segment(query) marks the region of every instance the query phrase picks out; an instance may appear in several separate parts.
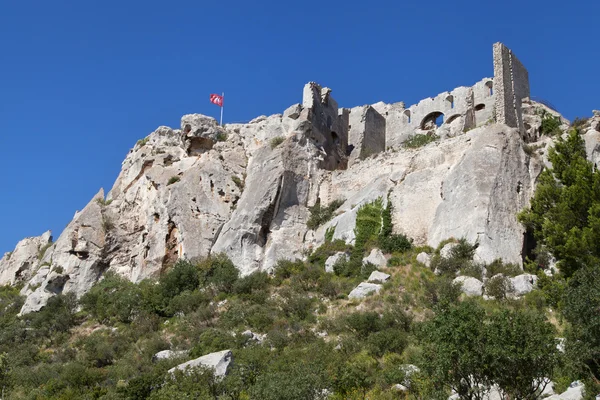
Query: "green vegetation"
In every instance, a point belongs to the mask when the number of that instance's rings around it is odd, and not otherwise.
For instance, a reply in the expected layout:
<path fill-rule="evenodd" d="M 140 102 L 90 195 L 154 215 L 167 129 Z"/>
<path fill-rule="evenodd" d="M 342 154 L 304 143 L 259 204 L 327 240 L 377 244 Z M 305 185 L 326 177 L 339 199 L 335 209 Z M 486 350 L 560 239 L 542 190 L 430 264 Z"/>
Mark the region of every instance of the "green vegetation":
<path fill-rule="evenodd" d="M 100 198 L 100 197 L 96 199 L 96 202 L 101 206 L 107 206 L 111 204 L 112 203 L 112 199 L 110 200 L 105 200 L 104 198 Z"/>
<path fill-rule="evenodd" d="M 334 212 L 344 203 L 344 199 L 337 199 L 332 201 L 328 206 L 324 207 L 321 206 L 320 199 L 318 199 L 314 206 L 308 208 L 310 215 L 309 219 L 307 222 L 307 227 L 312 230 L 316 230 L 317 228 L 333 218 Z"/>
<path fill-rule="evenodd" d="M 501 307 L 488 312 L 474 300 L 467 300 L 436 310 L 435 316 L 423 325 L 423 364 L 425 372 L 433 379 L 435 391 L 443 393 L 444 389 L 452 389 L 463 399 L 480 399 L 496 383 L 506 398 L 531 399 L 546 385 L 541 378 L 551 376 L 557 364 L 557 354 L 554 327 L 546 321 L 544 315 L 532 311 Z"/>
<path fill-rule="evenodd" d="M 541 247 L 538 252 L 547 251 L 554 255 L 559 261 L 559 268 L 566 277 L 570 276 L 583 265 L 594 265 L 600 261 L 600 190 L 600 174 L 586 158 L 584 141 L 576 130 L 571 130 L 566 139 L 559 138 L 554 148 L 549 150 L 549 159 L 553 166 L 543 171 L 538 180 L 538 185 L 530 207 L 519 214 L 519 219 L 533 235 Z"/>
<path fill-rule="evenodd" d="M 141 139 L 136 142 L 136 147 L 142 147 L 147 144 L 148 140 L 149 142 L 149 137 L 144 137 L 146 138 Z"/>
<path fill-rule="evenodd" d="M 227 133 L 223 132 L 219 132 L 218 134 L 217 132 L 216 138 L 217 142 L 222 142 L 226 141 L 228 137 Z"/>
<path fill-rule="evenodd" d="M 37 256 L 38 260 L 42 260 L 46 252 L 52 245 L 53 244 L 51 240 L 50 242 L 40 247 L 38 251 L 38 255 Z"/>
<path fill-rule="evenodd" d="M 231 179 L 234 183 L 240 190 L 241 191 L 243 191 L 245 184 L 245 182 L 243 181 L 238 177 L 232 174 Z"/>
<path fill-rule="evenodd" d="M 415 247 L 403 235 L 394 235 L 390 209 L 381 198 L 358 207 L 354 247 L 333 238 L 333 228 L 327 230 L 325 243 L 307 255 L 307 261 L 280 260 L 271 273 L 257 272 L 241 277 L 235 265 L 224 255 L 166 265 L 159 278 L 134 284 L 110 272 L 80 299 L 62 294 L 52 297 L 40 312 L 17 316 L 24 300 L 16 287 L 0 287 L 0 383 L 5 399 L 252 399 L 316 399 L 328 392 L 328 399 L 447 399 L 453 389 L 460 399 L 480 399 L 494 385 L 505 399 L 537 399 L 547 377 L 556 382 L 555 391 L 563 391 L 570 382 L 579 379 L 586 383 L 586 398 L 594 398 L 600 378 L 600 273 L 596 236 L 598 179 L 582 154 L 576 131 L 550 151 L 554 167 L 546 172 L 529 208 L 519 216 L 539 243 L 526 267 L 539 275 L 538 288 L 521 299 L 511 298 L 508 278 L 522 272 L 518 266 L 497 260 L 486 265 L 472 261 L 477 245 L 464 239 L 444 241 L 437 249 Z M 379 293 L 361 301 L 348 299 L 347 294 L 374 268 L 361 260 L 375 246 L 390 254 L 385 272 L 392 276 Z M 201 368 L 169 375 L 167 370 L 189 359 L 224 349 L 232 349 L 234 360 L 226 377 L 218 380 L 211 370 Z M 486 293 L 495 299 L 466 298 L 453 280 L 457 273 L 482 278 L 485 270 L 487 276 Z M 164 349 L 188 350 L 190 356 L 153 362 L 153 355 Z M 334 266 L 335 274 L 323 271 L 327 257 L 342 251 L 349 256 Z M 415 260 L 421 250 L 433 254 L 432 268 L 426 268 Z M 541 270 L 549 265 L 552 253 L 562 271 L 548 277 Z M 439 255 L 444 244 L 456 243 L 446 258 Z M 260 342 L 241 333 L 249 329 L 265 338 Z M 557 337 L 565 337 L 565 354 L 557 352 Z M 409 390 L 400 394 L 393 386 L 402 383 Z"/>
<path fill-rule="evenodd" d="M 413 149 L 421 147 L 426 145 L 439 139 L 438 135 L 432 134 L 416 134 L 410 138 L 403 143 L 404 147 Z"/>
<path fill-rule="evenodd" d="M 271 139 L 270 144 L 271 149 L 275 149 L 277 147 L 285 141 L 285 138 L 281 136 L 278 136 Z"/>
<path fill-rule="evenodd" d="M 557 116 L 553 116 L 550 112 L 542 109 L 538 111 L 538 115 L 540 115 L 542 119 L 540 130 L 541 134 L 550 136 L 561 135 L 563 131 L 560 129 L 561 123 L 561 118 Z"/>
<path fill-rule="evenodd" d="M 176 175 L 170 178 L 167 183 L 167 186 L 178 182 L 180 181 L 180 177 Z"/>

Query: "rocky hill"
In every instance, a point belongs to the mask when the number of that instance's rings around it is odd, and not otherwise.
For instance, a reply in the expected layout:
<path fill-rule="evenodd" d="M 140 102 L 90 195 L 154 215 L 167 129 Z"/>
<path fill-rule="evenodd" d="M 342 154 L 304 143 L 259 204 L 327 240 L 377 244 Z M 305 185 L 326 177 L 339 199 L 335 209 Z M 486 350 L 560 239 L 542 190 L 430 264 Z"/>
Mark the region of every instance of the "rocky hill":
<path fill-rule="evenodd" d="M 405 109 L 404 103 L 371 105 L 346 109 L 338 107 L 329 90 L 311 82 L 304 87 L 302 104 L 293 105 L 282 114 L 257 118 L 246 124 L 230 124 L 220 127 L 214 119 L 198 114 L 182 116 L 180 129 L 161 127 L 136 143 L 123 162 L 122 169 L 111 190 L 106 195 L 102 189 L 73 219 L 54 243 L 48 232 L 39 237 L 25 239 L 0 260 L 0 284 L 24 284 L 22 293 L 28 297 L 22 312 L 38 311 L 52 295 L 62 293 L 83 294 L 109 269 L 134 282 L 158 276 L 178 259 L 199 260 L 211 254 L 225 253 L 245 275 L 258 270 L 270 271 L 279 259 L 301 259 L 324 242 L 326 232 L 333 232 L 333 238 L 353 244 L 357 209 L 378 198 L 391 203 L 394 230 L 412 239 L 415 244 L 435 247 L 447 238 L 462 238 L 478 243 L 476 258 L 485 263 L 498 259 L 521 265 L 530 244 L 515 214 L 527 206 L 543 164 L 549 138 L 541 137 L 543 115 L 559 118 L 563 130 L 569 123 L 554 111 L 525 97 L 518 111 L 521 127 L 498 123 L 484 106 L 501 108 L 501 75 L 494 78 L 495 95 L 490 80 L 485 79 L 471 88 L 459 88 Z M 342 203 L 328 222 L 314 229 L 307 228 L 311 207 L 325 208 L 334 201 Z M 593 123 L 586 135 L 591 158 L 596 158 L 597 122 Z M 455 115 L 438 124 L 439 110 Z"/>
<path fill-rule="evenodd" d="M 304 86 L 301 102 L 274 116 L 261 116 L 245 124 L 218 125 L 214 119 L 200 114 L 183 115 L 179 129 L 162 126 L 136 143 L 123 162 L 119 176 L 107 194 L 102 188 L 74 218 L 54 242 L 50 232 L 23 240 L 0 260 L 0 384 L 10 386 L 10 398 L 162 398 L 303 399 L 480 398 L 581 399 L 584 384 L 570 381 L 589 375 L 588 389 L 598 380 L 596 308 L 598 259 L 595 197 L 599 197 L 600 114 L 571 123 L 546 105 L 530 100 L 528 72 L 509 49 L 497 42 L 493 47 L 494 77 L 423 100 L 414 105 L 378 103 L 351 108 L 339 108 L 330 89 L 311 82 Z"/>

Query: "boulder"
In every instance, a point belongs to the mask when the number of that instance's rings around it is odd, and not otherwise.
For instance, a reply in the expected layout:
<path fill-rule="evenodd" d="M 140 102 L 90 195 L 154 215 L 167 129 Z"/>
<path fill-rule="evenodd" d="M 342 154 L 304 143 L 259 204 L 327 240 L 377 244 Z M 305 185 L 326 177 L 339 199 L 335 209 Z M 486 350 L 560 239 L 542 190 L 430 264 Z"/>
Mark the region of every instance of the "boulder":
<path fill-rule="evenodd" d="M 514 288 L 514 296 L 520 296 L 525 295 L 533 290 L 536 284 L 538 279 L 536 275 L 528 274 L 522 274 L 515 277 L 509 278 Z"/>
<path fill-rule="evenodd" d="M 259 334 L 255 333 L 250 330 L 245 330 L 241 335 L 245 337 L 250 341 L 261 343 L 265 340 L 267 335 L 265 334 Z"/>
<path fill-rule="evenodd" d="M 428 268 L 430 267 L 431 263 L 431 257 L 428 253 L 422 252 L 418 254 L 416 258 L 417 261 L 423 264 Z"/>
<path fill-rule="evenodd" d="M 460 283 L 462 292 L 469 296 L 482 296 L 483 292 L 483 282 L 473 277 L 463 276 L 459 276 L 453 280 L 453 283 Z"/>
<path fill-rule="evenodd" d="M 452 257 L 452 251 L 457 245 L 458 247 L 458 243 L 453 242 L 445 244 L 440 251 L 440 256 L 447 259 Z"/>
<path fill-rule="evenodd" d="M 182 350 L 178 351 L 174 350 L 164 350 L 157 353 L 152 357 L 152 361 L 155 362 L 168 359 L 184 357 L 188 355 L 190 351 L 186 350 Z"/>
<path fill-rule="evenodd" d="M 385 267 L 387 264 L 387 260 L 384 255 L 382 251 L 380 249 L 374 248 L 367 257 L 363 258 L 363 265 L 369 263 L 373 264 L 374 265 L 378 268 Z"/>
<path fill-rule="evenodd" d="M 370 282 L 383 282 L 387 281 L 390 277 L 390 275 L 379 271 L 373 271 L 370 275 L 367 281 Z"/>
<path fill-rule="evenodd" d="M 327 258 L 327 259 L 325 263 L 325 271 L 329 273 L 333 273 L 334 271 L 334 266 L 338 261 L 343 260 L 347 261 L 349 258 L 348 254 L 343 252 L 338 252 L 333 255 Z"/>
<path fill-rule="evenodd" d="M 571 383 L 568 389 L 564 392 L 560 394 L 555 394 L 546 398 L 545 400 L 579 400 L 583 399 L 584 389 L 585 388 L 583 383 L 579 381 L 576 381 Z"/>
<path fill-rule="evenodd" d="M 224 350 L 222 351 L 208 354 L 198 358 L 181 364 L 169 370 L 168 373 L 172 374 L 177 370 L 185 371 L 191 368 L 204 367 L 213 369 L 215 377 L 222 378 L 227 374 L 229 367 L 233 360 L 232 352 L 229 350 Z"/>
<path fill-rule="evenodd" d="M 378 284 L 371 283 L 365 282 L 361 282 L 357 287 L 352 290 L 348 296 L 349 299 L 361 299 L 367 296 L 372 293 L 378 293 L 382 289 L 382 285 Z"/>

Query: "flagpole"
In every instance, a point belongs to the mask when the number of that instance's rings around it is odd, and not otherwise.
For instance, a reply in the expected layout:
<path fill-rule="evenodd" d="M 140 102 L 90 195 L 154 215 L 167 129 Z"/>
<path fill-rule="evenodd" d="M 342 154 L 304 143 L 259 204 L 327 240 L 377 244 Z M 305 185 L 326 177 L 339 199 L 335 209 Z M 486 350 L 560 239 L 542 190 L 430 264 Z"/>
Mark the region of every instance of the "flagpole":
<path fill-rule="evenodd" d="M 224 101 L 224 92 L 222 92 L 222 100 L 221 111 L 220 122 L 220 126 L 223 126 L 223 117 Z"/>

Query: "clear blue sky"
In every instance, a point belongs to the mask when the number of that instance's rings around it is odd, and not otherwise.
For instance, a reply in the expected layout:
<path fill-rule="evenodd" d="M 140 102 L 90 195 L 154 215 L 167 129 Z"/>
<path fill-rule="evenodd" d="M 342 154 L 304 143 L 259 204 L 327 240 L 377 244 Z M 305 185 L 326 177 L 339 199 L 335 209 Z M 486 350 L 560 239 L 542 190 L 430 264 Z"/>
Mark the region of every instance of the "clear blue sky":
<path fill-rule="evenodd" d="M 522 0 L 486 1 L 299 1 L 122 1 L 0 0 L 0 253 L 11 250 L 22 237 L 38 235 L 51 228 L 56 239 L 76 211 L 82 208 L 100 188 L 110 189 L 120 169 L 121 162 L 134 143 L 161 125 L 178 126 L 182 114 L 198 112 L 218 117 L 218 108 L 208 102 L 209 92 L 226 92 L 225 122 L 248 121 L 258 115 L 280 113 L 288 106 L 301 100 L 302 84 L 313 80 L 331 87 L 340 106 L 353 106 L 381 101 L 414 103 L 421 99 L 492 75 L 491 44 L 499 40 L 511 47 L 529 70 L 532 94 L 553 104 L 568 118 L 591 114 L 592 108 L 600 108 L 600 53 L 598 49 L 600 4 L 599 0 L 561 1 Z"/>

